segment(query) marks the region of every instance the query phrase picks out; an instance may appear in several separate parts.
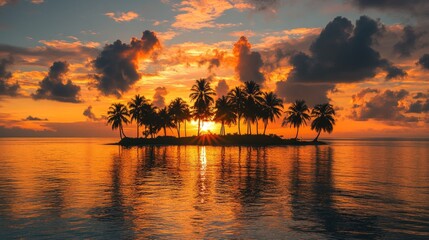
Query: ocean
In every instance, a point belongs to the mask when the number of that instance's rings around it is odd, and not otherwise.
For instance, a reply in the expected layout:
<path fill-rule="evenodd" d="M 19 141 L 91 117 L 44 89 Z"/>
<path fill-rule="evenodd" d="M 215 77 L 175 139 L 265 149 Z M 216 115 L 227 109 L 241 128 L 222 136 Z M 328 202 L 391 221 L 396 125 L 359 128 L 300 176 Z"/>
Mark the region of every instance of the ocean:
<path fill-rule="evenodd" d="M 128 148 L 107 144 L 118 139 L 76 138 L 0 138 L 0 239 L 25 238 L 38 239 L 55 238 L 83 238 L 122 239 L 145 238 L 182 239 L 218 238 L 251 239 L 429 239 L 429 141 L 387 140 L 330 140 L 328 145 L 316 146 L 249 147 L 177 146 L 152 146 Z"/>

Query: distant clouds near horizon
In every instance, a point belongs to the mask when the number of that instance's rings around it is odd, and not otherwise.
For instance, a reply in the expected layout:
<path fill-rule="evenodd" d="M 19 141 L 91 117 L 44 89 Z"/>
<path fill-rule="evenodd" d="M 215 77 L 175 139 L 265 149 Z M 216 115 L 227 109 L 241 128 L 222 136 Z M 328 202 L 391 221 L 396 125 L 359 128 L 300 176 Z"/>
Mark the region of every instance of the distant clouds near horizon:
<path fill-rule="evenodd" d="M 208 78 L 218 95 L 224 95 L 232 88 L 250 80 L 257 82 L 266 90 L 273 91 L 288 104 L 297 99 L 305 99 L 310 106 L 329 101 L 339 108 L 340 122 L 333 136 L 370 134 L 373 127 L 402 137 L 408 130 L 417 134 L 429 133 L 429 82 L 429 43 L 428 22 L 429 2 L 421 0 L 409 1 L 354 0 L 348 1 L 306 1 L 293 4 L 280 0 L 258 1 L 254 0 L 162 1 L 139 3 L 133 2 L 102 6 L 96 3 L 83 3 L 90 12 L 83 8 L 81 13 L 87 20 L 87 25 L 67 11 L 69 4 L 49 1 L 18 1 L 2 0 L 0 4 L 0 27 L 3 31 L 0 46 L 0 125 L 5 135 L 22 134 L 27 130 L 46 135 L 41 129 L 56 132 L 55 128 L 76 127 L 76 123 L 83 124 L 100 124 L 110 103 L 117 101 L 126 102 L 137 92 L 152 100 L 156 106 L 163 107 L 176 97 L 181 97 L 188 101 L 189 88 L 197 78 Z M 31 9 L 41 17 L 34 20 L 34 31 L 28 29 L 14 16 Z M 60 31 L 59 23 L 42 21 L 45 13 L 54 9 L 67 23 Z M 68 118 L 59 116 L 56 110 L 60 107 L 69 113 Z M 32 108 L 38 109 L 44 117 L 34 117 Z M 308 4 L 318 5 L 320 11 L 305 8 Z M 13 32 L 17 30 L 29 32 L 26 36 Z M 110 128 L 105 133 L 101 130 L 96 134 L 109 135 Z M 286 132 L 277 123 L 273 128 Z M 306 11 L 313 16 L 304 16 Z M 352 124 L 354 129 L 346 127 Z"/>

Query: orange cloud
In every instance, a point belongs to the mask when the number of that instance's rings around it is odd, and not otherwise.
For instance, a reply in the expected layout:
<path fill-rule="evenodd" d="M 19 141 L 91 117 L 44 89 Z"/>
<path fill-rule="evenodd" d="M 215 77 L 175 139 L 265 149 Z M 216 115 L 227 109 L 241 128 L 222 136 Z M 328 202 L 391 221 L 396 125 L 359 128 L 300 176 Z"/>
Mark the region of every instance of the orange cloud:
<path fill-rule="evenodd" d="M 107 16 L 112 19 L 116 22 L 128 22 L 133 20 L 139 17 L 139 16 L 136 12 L 130 11 L 126 12 L 117 12 L 119 13 L 109 12 L 105 13 L 105 16 Z"/>

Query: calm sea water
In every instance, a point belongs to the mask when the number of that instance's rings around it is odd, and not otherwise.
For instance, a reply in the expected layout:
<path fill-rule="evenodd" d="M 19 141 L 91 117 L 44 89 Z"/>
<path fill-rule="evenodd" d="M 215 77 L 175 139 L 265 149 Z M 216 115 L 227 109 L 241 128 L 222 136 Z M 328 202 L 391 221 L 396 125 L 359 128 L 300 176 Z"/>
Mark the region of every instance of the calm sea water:
<path fill-rule="evenodd" d="M 332 141 L 329 146 L 277 147 L 252 148 L 244 147 L 159 146 L 126 149 L 118 146 L 102 145 L 117 139 L 16 139 L 0 139 L 0 238 L 104 238 L 119 239 L 142 238 L 187 239 L 206 238 L 319 239 L 363 238 L 368 239 L 429 239 L 429 141 Z"/>

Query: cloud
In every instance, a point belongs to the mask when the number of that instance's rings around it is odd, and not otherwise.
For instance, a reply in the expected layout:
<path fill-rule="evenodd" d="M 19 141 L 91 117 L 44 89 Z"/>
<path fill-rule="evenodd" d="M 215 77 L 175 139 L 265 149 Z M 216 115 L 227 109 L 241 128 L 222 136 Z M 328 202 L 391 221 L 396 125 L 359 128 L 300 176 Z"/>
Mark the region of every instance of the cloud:
<path fill-rule="evenodd" d="M 361 8 L 373 8 L 383 10 L 391 10 L 401 12 L 407 12 L 414 15 L 427 17 L 427 13 L 429 10 L 429 2 L 426 0 L 405 0 L 407 1 L 399 0 L 351 0 L 354 4 Z"/>
<path fill-rule="evenodd" d="M 47 120 L 49 119 L 45 118 L 34 117 L 30 115 L 26 118 L 22 120 L 25 121 L 49 121 Z"/>
<path fill-rule="evenodd" d="M 52 62 L 61 60 L 73 63 L 80 63 L 84 62 L 89 58 L 93 58 L 99 54 L 98 43 L 94 42 L 85 42 L 77 41 L 69 42 L 62 40 L 53 40 L 49 41 L 45 40 L 38 41 L 44 45 L 31 48 L 26 48 L 3 44 L 0 44 L 0 56 L 5 55 L 9 55 L 14 56 L 15 63 L 21 65 L 49 66 Z"/>
<path fill-rule="evenodd" d="M 264 76 L 260 71 L 263 65 L 263 62 L 260 53 L 258 52 L 251 51 L 251 45 L 246 37 L 242 36 L 234 45 L 233 52 L 237 59 L 237 64 L 235 70 L 239 77 L 240 81 L 244 82 L 249 81 L 253 81 L 259 84 L 263 84 L 265 80 Z"/>
<path fill-rule="evenodd" d="M 383 92 L 372 90 L 365 89 L 353 96 L 354 107 L 351 118 L 358 121 L 365 121 L 371 119 L 379 121 L 394 122 L 417 122 L 419 118 L 412 116 L 405 116 L 406 107 L 404 103 L 403 103 L 407 96 L 409 96 L 409 92 L 403 89 L 395 91 L 390 90 L 386 90 Z M 369 98 L 365 97 L 370 93 L 376 94 Z"/>
<path fill-rule="evenodd" d="M 416 33 L 416 32 L 412 26 L 407 26 L 403 28 L 403 34 L 401 38 L 394 46 L 394 51 L 400 55 L 402 57 L 409 57 L 414 50 L 416 50 L 416 46 L 417 42 L 423 35 L 423 33 Z"/>
<path fill-rule="evenodd" d="M 105 116 L 97 117 L 96 116 L 92 111 L 92 107 L 93 108 L 91 105 L 89 106 L 84 110 L 83 115 L 87 117 L 88 120 L 97 121 L 99 121 L 105 119 Z"/>
<path fill-rule="evenodd" d="M 205 56 L 201 56 L 202 60 L 198 61 L 198 63 L 200 66 L 205 64 L 208 63 L 208 70 L 211 72 L 214 67 L 219 67 L 226 53 L 225 51 L 221 51 L 217 49 L 213 49 L 213 50 L 207 52 Z"/>
<path fill-rule="evenodd" d="M 420 58 L 418 62 L 416 63 L 422 67 L 422 68 L 427 69 L 429 70 L 429 54 L 425 54 L 421 57 Z"/>
<path fill-rule="evenodd" d="M 274 12 L 274 13 L 276 12 L 278 7 L 279 7 L 280 0 L 249 0 L 245 1 L 248 2 L 251 6 L 252 9 L 259 11 L 265 11 Z"/>
<path fill-rule="evenodd" d="M 112 44 L 106 44 L 98 57 L 93 61 L 93 65 L 97 73 L 94 77 L 95 79 L 95 86 L 105 95 L 115 95 L 119 98 L 125 92 L 129 90 L 131 86 L 141 78 L 141 75 L 138 70 L 139 66 L 138 65 L 139 61 L 150 56 L 155 50 L 160 48 L 160 43 L 155 33 L 151 31 L 145 30 L 141 39 L 132 38 L 130 44 L 122 43 L 119 39 Z"/>
<path fill-rule="evenodd" d="M 112 19 L 116 22 L 128 22 L 133 20 L 139 17 L 139 16 L 136 12 L 130 11 L 126 12 L 117 12 L 119 13 L 109 12 L 105 13 L 105 15 Z"/>
<path fill-rule="evenodd" d="M 82 101 L 79 99 L 80 87 L 76 85 L 70 80 L 66 80 L 66 76 L 69 70 L 69 64 L 66 62 L 58 61 L 53 63 L 49 70 L 48 76 L 47 76 L 39 83 L 39 87 L 36 91 L 36 93 L 32 94 L 32 98 L 36 100 L 45 99 L 63 102 L 78 103 Z"/>
<path fill-rule="evenodd" d="M 17 96 L 18 94 L 18 90 L 20 89 L 20 85 L 17 82 L 12 84 L 8 83 L 8 80 L 12 77 L 12 73 L 6 69 L 6 68 L 12 64 L 13 64 L 13 60 L 11 57 L 7 58 L 0 59 L 0 96 L 2 95 L 13 96 Z"/>
<path fill-rule="evenodd" d="M 219 80 L 217 86 L 215 88 L 216 93 L 217 97 L 226 96 L 229 90 L 229 87 L 225 80 Z"/>
<path fill-rule="evenodd" d="M 2 7 L 8 4 L 10 4 L 18 2 L 18 0 L 0 0 L 0 7 Z"/>
<path fill-rule="evenodd" d="M 304 100 L 311 106 L 318 104 L 325 103 L 329 102 L 331 100 L 326 96 L 331 92 L 335 90 L 335 84 L 329 83 L 304 83 L 291 81 L 287 81 L 278 81 L 276 84 L 276 94 L 281 97 L 285 99 L 286 102 L 292 102 L 296 100 Z"/>
<path fill-rule="evenodd" d="M 31 3 L 36 4 L 40 4 L 44 3 L 44 0 L 31 0 Z"/>
<path fill-rule="evenodd" d="M 328 100 L 326 94 L 338 83 L 350 83 L 363 81 L 376 75 L 379 69 L 386 71 L 386 80 L 397 78 L 402 78 L 406 76 L 406 72 L 399 68 L 394 66 L 388 61 L 382 58 L 378 52 L 371 47 L 376 36 L 382 33 L 383 27 L 379 22 L 365 16 L 361 16 L 356 22 L 355 26 L 347 19 L 343 17 L 337 17 L 332 21 L 322 30 L 320 34 L 310 46 L 310 54 L 301 52 L 293 53 L 288 61 L 292 68 L 286 80 L 277 84 L 277 91 L 281 97 L 286 97 L 287 101 L 294 101 L 287 94 L 297 95 L 298 99 L 307 99 L 309 96 L 315 100 Z M 320 91 L 316 90 L 320 87 Z"/>
<path fill-rule="evenodd" d="M 182 13 L 176 15 L 176 21 L 172 25 L 173 27 L 178 28 L 194 30 L 203 28 L 207 28 L 218 27 L 214 20 L 223 15 L 224 11 L 225 11 L 234 7 L 229 1 L 225 0 L 189 0 L 187 1 L 183 1 L 176 6 L 177 10 Z"/>
<path fill-rule="evenodd" d="M 164 87 L 157 87 L 155 90 L 155 94 L 153 95 L 153 99 L 152 103 L 155 104 L 153 105 L 159 108 L 162 108 L 166 106 L 165 101 L 165 97 L 168 93 L 166 88 Z"/>
<path fill-rule="evenodd" d="M 429 99 L 424 100 L 426 101 L 418 100 L 415 102 L 411 103 L 407 112 L 410 113 L 425 113 L 429 112 Z"/>

